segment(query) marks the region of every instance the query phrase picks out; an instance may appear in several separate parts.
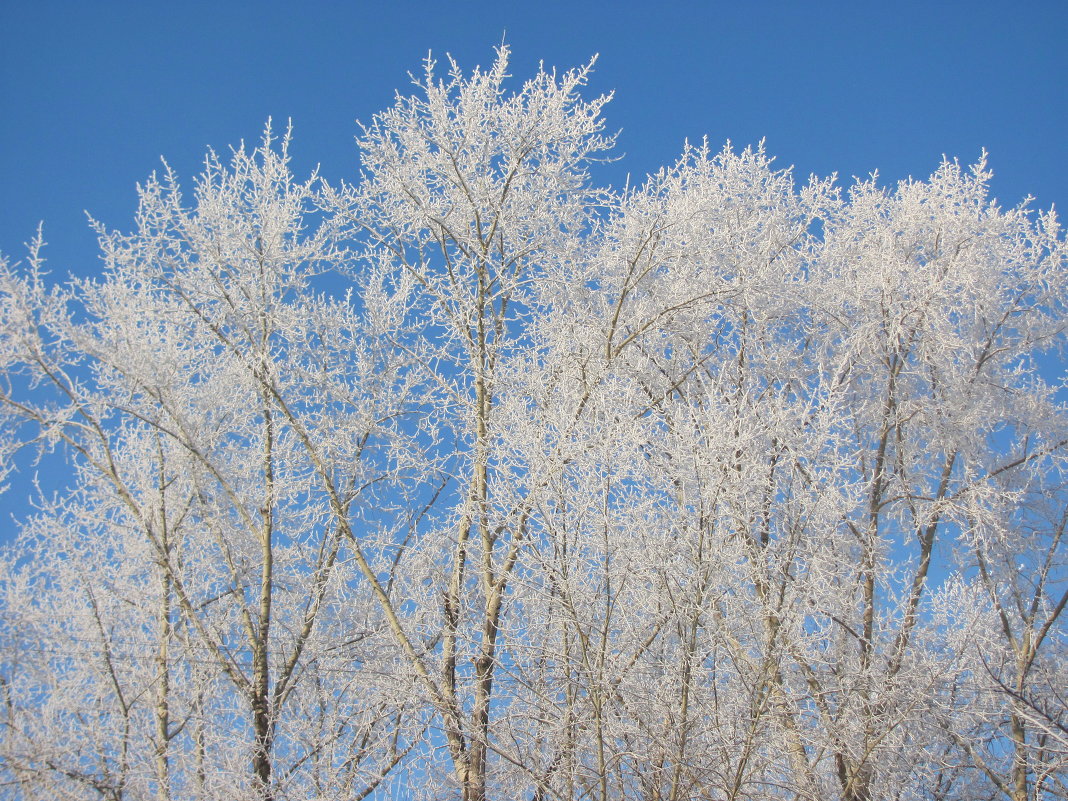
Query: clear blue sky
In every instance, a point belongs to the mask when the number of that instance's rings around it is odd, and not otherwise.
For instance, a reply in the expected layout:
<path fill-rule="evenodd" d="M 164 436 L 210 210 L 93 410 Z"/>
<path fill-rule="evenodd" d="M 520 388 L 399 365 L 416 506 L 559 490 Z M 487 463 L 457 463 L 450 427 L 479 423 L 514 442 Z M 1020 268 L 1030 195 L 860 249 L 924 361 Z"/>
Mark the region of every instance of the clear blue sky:
<path fill-rule="evenodd" d="M 295 123 L 294 164 L 300 176 L 319 163 L 328 181 L 356 176 L 355 122 L 386 108 L 427 54 L 453 54 L 466 68 L 490 63 L 503 36 L 513 49 L 512 73 L 517 83 L 532 74 L 540 61 L 565 69 L 599 55 L 590 93 L 616 92 L 605 113 L 610 130 L 620 130 L 619 161 L 605 167 L 598 180 L 619 185 L 629 172 L 638 178 L 676 159 L 686 138 L 745 146 L 766 138 L 769 152 L 801 174 L 867 175 L 876 168 L 887 181 L 930 174 L 944 154 L 970 163 L 989 150 L 996 194 L 1008 206 L 1031 194 L 1041 208 L 1068 206 L 1068 0 L 997 2 L 743 2 L 667 3 L 499 2 L 242 2 L 187 0 L 0 0 L 0 251 L 18 259 L 40 220 L 45 223 L 46 253 L 54 276 L 94 274 L 101 267 L 85 211 L 112 227 L 130 229 L 136 204 L 135 185 L 167 159 L 186 182 L 199 171 L 205 150 L 258 139 L 267 118 Z M 23 507 L 36 468 L 24 463 L 0 501 L 0 521 Z M 40 465 L 45 489 L 61 484 L 60 474 Z"/>
<path fill-rule="evenodd" d="M 928 175 L 944 154 L 973 162 L 984 147 L 990 151 L 997 197 L 1010 206 L 1031 193 L 1041 207 L 1068 203 L 1068 2 L 1061 0 L 1002 2 L 741 2 L 669 3 L 498 2 L 167 2 L 0 0 L 0 249 L 15 258 L 42 219 L 54 272 L 92 273 L 99 265 L 83 209 L 114 227 L 129 228 L 136 202 L 134 187 L 166 157 L 185 180 L 196 173 L 205 149 L 257 138 L 267 117 L 294 120 L 294 161 L 299 173 L 319 162 L 327 179 L 351 178 L 355 174 L 354 122 L 385 108 L 428 52 L 453 54 L 467 67 L 490 62 L 503 34 L 514 51 L 512 72 L 518 81 L 532 73 L 540 60 L 563 69 L 600 54 L 591 92 L 617 92 L 605 113 L 610 127 L 619 130 L 622 161 L 607 168 L 600 179 L 619 184 L 628 171 L 639 177 L 675 159 L 685 138 L 749 144 L 766 137 L 769 152 L 801 173 L 864 175 L 877 168 L 887 180 Z"/>

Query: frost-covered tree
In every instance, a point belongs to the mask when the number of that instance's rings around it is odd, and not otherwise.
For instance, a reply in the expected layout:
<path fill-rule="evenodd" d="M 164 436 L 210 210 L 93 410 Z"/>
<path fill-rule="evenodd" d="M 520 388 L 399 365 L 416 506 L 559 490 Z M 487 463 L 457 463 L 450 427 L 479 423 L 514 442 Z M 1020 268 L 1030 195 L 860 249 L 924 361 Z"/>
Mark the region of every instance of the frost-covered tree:
<path fill-rule="evenodd" d="M 5 408 L 17 431 L 70 454 L 76 470 L 74 490 L 29 519 L 5 567 L 5 766 L 27 794 L 54 797 L 89 789 L 106 797 L 238 797 L 250 787 L 263 797 L 363 791 L 374 786 L 406 746 L 406 681 L 389 670 L 393 645 L 383 638 L 382 613 L 364 599 L 341 548 L 344 535 L 330 504 L 356 509 L 370 502 L 375 486 L 393 481 L 405 442 L 390 431 L 391 420 L 404 405 L 400 365 L 349 305 L 312 294 L 308 281 L 345 257 L 334 222 L 309 220 L 321 195 L 315 181 L 295 183 L 287 170 L 287 138 L 276 148 L 268 135 L 259 150 L 237 150 L 226 167 L 211 155 L 188 208 L 171 176 L 142 186 L 137 231 L 129 236 L 100 231 L 107 266 L 101 279 L 49 290 L 35 261 L 27 274 L 4 270 Z M 334 472 L 329 498 L 319 488 L 313 456 L 328 452 Z"/>
<path fill-rule="evenodd" d="M 438 73 L 429 61 L 414 91 L 360 130 L 361 173 L 344 183 L 294 179 L 288 168 L 289 136 L 209 160 L 189 199 L 170 172 L 145 184 L 133 233 L 98 230 L 106 266 L 100 278 L 57 285 L 45 274 L 39 251 L 0 272 L 0 408 L 5 469 L 26 446 L 67 457 L 70 489 L 35 503 L 0 562 L 0 782 L 18 798 L 360 798 L 760 800 L 1051 799 L 1066 793 L 1066 469 L 1068 414 L 1061 400 L 1068 252 L 1054 216 L 992 203 L 985 159 L 969 170 L 945 161 L 930 178 L 883 189 L 872 179 L 845 189 L 815 177 L 800 187 L 762 149 L 687 147 L 677 163 L 620 192 L 594 183 L 596 161 L 611 154 L 598 100 L 582 98 L 589 68 L 539 75 L 510 90 L 504 49 L 488 71 Z"/>

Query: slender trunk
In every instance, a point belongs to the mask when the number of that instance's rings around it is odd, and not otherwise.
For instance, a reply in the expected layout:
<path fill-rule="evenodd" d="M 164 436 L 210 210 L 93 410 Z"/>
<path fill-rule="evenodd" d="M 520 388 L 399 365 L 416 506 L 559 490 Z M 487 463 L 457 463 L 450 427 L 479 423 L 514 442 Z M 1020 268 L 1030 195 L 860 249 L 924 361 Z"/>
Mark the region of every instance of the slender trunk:
<path fill-rule="evenodd" d="M 498 584 L 493 565 L 493 551 L 496 539 L 490 527 L 488 516 L 488 419 L 492 402 L 486 376 L 488 365 L 483 316 L 479 322 L 478 343 L 481 350 L 476 378 L 476 448 L 473 481 L 474 513 L 481 542 L 481 581 L 484 597 L 484 604 L 480 648 L 474 663 L 474 699 L 471 721 L 472 726 L 469 759 L 469 801 L 484 801 L 486 794 L 486 781 L 491 699 L 493 687 L 499 614 L 504 587 Z"/>
<path fill-rule="evenodd" d="M 669 801 L 678 801 L 682 796 L 683 777 L 690 767 L 687 757 L 690 729 L 689 718 L 694 665 L 698 650 L 698 639 L 702 626 L 702 620 L 709 580 L 704 564 L 705 560 L 707 525 L 703 511 L 698 520 L 698 539 L 695 571 L 700 578 L 697 592 L 694 602 L 694 610 L 690 620 L 683 654 L 679 724 L 680 729 L 677 750 L 674 756 L 674 764 Z M 685 499 L 679 497 L 679 506 L 683 508 Z"/>
<path fill-rule="evenodd" d="M 264 505 L 260 511 L 263 522 L 261 533 L 261 570 L 258 626 L 253 644 L 253 662 L 252 703 L 254 739 L 253 770 L 260 798 L 264 801 L 273 801 L 273 791 L 271 786 L 273 735 L 273 725 L 269 692 L 270 686 L 269 644 L 273 590 L 273 573 L 274 439 L 273 418 L 268 399 L 264 396 L 264 474 L 265 492 Z"/>
<path fill-rule="evenodd" d="M 157 653 L 157 672 L 155 714 L 157 747 L 156 752 L 157 795 L 160 801 L 170 801 L 170 783 L 168 754 L 170 735 L 169 704 L 170 685 L 169 664 L 169 644 L 172 629 L 171 614 L 171 581 L 168 573 L 164 570 L 161 576 L 161 600 L 159 614 L 160 643 Z"/>
<path fill-rule="evenodd" d="M 1029 762 L 1026 751 L 1026 730 L 1024 721 L 1015 710 L 1010 717 L 1010 732 L 1013 743 L 1013 758 L 1010 789 L 1012 794 L 1012 801 L 1031 801 L 1028 782 L 1029 768 Z"/>
<path fill-rule="evenodd" d="M 157 794 L 159 801 L 170 801 L 170 769 L 169 758 L 170 724 L 169 707 L 170 695 L 169 644 L 173 633 L 172 616 L 172 578 L 167 566 L 171 557 L 170 529 L 166 499 L 167 480 L 162 446 L 157 436 L 157 452 L 159 464 L 157 489 L 160 493 L 160 507 L 159 511 L 161 556 L 164 563 L 160 574 L 159 643 L 157 654 L 157 668 L 155 712 L 157 745 L 156 752 Z"/>
<path fill-rule="evenodd" d="M 1013 710 L 1010 719 L 1010 734 L 1013 744 L 1013 757 L 1011 779 L 1012 801 L 1031 801 L 1029 782 L 1030 765 L 1029 763 L 1026 724 L 1018 710 L 1018 700 L 1012 699 Z M 1022 697 L 1026 688 L 1026 675 L 1032 655 L 1032 641 L 1030 628 L 1024 630 L 1020 649 L 1017 655 L 1015 690 L 1017 696 Z"/>

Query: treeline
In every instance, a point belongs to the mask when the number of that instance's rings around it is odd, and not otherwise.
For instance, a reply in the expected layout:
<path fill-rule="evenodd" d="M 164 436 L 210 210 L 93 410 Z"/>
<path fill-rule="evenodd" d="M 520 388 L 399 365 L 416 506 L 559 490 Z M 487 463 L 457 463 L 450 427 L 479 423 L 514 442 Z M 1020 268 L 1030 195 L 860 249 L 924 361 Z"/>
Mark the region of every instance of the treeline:
<path fill-rule="evenodd" d="M 288 167 L 289 134 L 208 162 L 188 196 L 170 172 L 144 183 L 132 233 L 98 229 L 105 267 L 98 279 L 60 283 L 46 275 L 40 250 L 0 270 L 0 465 L 34 449 L 67 457 L 69 490 L 38 500 L 0 560 L 0 787 L 12 799 L 561 799 L 887 801 L 1064 798 L 1068 793 L 1066 408 L 1062 405 L 1068 251 L 1053 215 L 997 208 L 987 197 L 988 170 L 945 161 L 927 181 L 798 184 L 761 150 L 688 148 L 676 164 L 622 192 L 596 185 L 590 173 L 613 146 L 599 115 L 607 98 L 583 99 L 588 69 L 538 75 L 511 92 L 503 50 L 491 70 L 437 76 L 432 62 L 417 89 L 360 131 L 361 172 L 348 183 L 295 179 Z"/>

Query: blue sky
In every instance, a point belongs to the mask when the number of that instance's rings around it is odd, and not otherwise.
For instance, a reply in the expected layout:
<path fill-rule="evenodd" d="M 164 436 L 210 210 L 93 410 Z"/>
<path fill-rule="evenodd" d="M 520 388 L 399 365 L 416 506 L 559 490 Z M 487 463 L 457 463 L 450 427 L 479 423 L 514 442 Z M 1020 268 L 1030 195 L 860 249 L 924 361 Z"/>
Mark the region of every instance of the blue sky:
<path fill-rule="evenodd" d="M 617 92 L 605 115 L 611 129 L 621 131 L 618 163 L 606 167 L 599 180 L 619 184 L 628 172 L 639 177 L 675 159 L 685 138 L 747 145 L 766 137 L 769 152 L 801 174 L 863 175 L 877 168 L 887 180 L 929 175 L 944 154 L 970 162 L 989 149 L 996 195 L 1009 206 L 1031 193 L 1041 208 L 1068 203 L 1068 45 L 1068 2 L 735 2 L 676 3 L 488 2 L 167 2 L 0 0 L 0 250 L 15 258 L 42 219 L 53 272 L 91 274 L 100 266 L 84 210 L 113 227 L 129 228 L 136 203 L 135 188 L 165 157 L 186 181 L 197 172 L 205 150 L 257 138 L 267 117 L 295 123 L 294 162 L 299 175 L 321 162 L 324 177 L 333 181 L 356 174 L 355 123 L 386 107 L 427 53 L 452 53 L 465 67 L 489 63 L 503 35 L 513 49 L 512 73 L 519 82 L 542 62 L 566 69 L 600 54 L 590 92 Z"/>
<path fill-rule="evenodd" d="M 930 174 L 945 154 L 970 163 L 989 150 L 996 195 L 1009 206 L 1031 193 L 1040 208 L 1068 205 L 1068 45 L 1068 2 L 844 2 L 581 3 L 550 0 L 521 4 L 503 2 L 264 2 L 0 0 L 0 250 L 17 259 L 42 220 L 52 274 L 92 275 L 101 267 L 85 210 L 112 228 L 129 229 L 136 206 L 135 186 L 159 166 L 164 155 L 186 183 L 199 171 L 205 150 L 258 139 L 267 117 L 295 125 L 294 167 L 301 177 L 319 163 L 327 180 L 352 179 L 356 175 L 355 124 L 388 106 L 429 52 L 454 55 L 463 66 L 488 65 L 503 37 L 513 49 L 512 72 L 517 83 L 535 71 L 540 60 L 563 69 L 599 56 L 590 94 L 616 91 L 605 113 L 609 128 L 620 131 L 618 160 L 594 178 L 615 185 L 673 162 L 686 139 L 745 145 L 764 139 L 780 166 L 795 165 L 798 175 L 866 176 L 876 168 L 887 181 Z M 19 506 L 34 472 L 24 468 L 0 506 Z"/>

